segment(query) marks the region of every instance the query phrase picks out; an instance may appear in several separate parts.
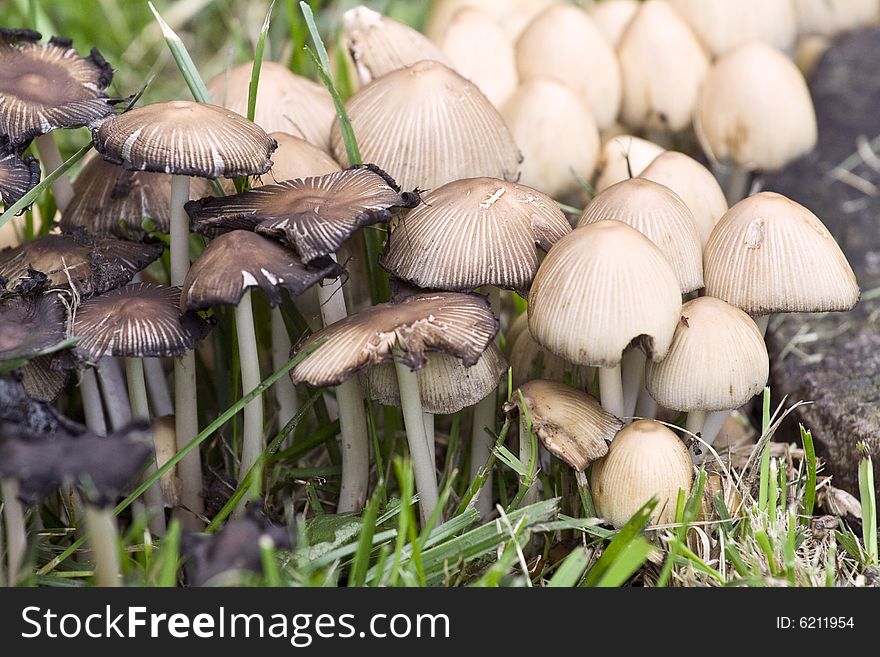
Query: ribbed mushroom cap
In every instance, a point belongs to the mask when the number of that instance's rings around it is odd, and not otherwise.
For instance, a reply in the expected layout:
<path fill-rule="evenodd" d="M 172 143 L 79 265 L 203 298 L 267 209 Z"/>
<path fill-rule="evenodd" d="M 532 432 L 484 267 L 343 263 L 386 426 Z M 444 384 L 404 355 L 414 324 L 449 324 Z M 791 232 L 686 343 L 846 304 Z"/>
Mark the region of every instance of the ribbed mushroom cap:
<path fill-rule="evenodd" d="M 488 176 L 512 180 L 518 178 L 521 155 L 500 114 L 476 86 L 441 63 L 430 61 L 424 61 L 390 73 L 359 90 L 346 104 L 363 159 L 374 163 L 386 171 L 405 189 L 423 188 L 434 189 L 453 180 L 481 176 Z M 334 158 L 345 166 L 349 163 L 337 122 L 332 129 L 331 141 Z"/>
<path fill-rule="evenodd" d="M 673 151 L 665 151 L 659 155 L 639 174 L 640 178 L 650 180 L 665 186 L 677 194 L 690 210 L 700 239 L 701 248 L 705 246 L 712 229 L 723 214 L 727 211 L 728 207 L 723 191 L 712 173 L 697 161 L 681 152 Z"/>
<path fill-rule="evenodd" d="M 659 247 L 670 263 L 678 279 L 682 294 L 703 287 L 702 248 L 692 213 L 677 194 L 667 187 L 646 179 L 634 178 L 616 184 L 599 193 L 586 207 L 577 226 L 583 226 L 606 220 L 615 220 L 628 224 L 646 236 Z"/>
<path fill-rule="evenodd" d="M 68 39 L 54 37 L 45 45 L 38 44 L 41 34 L 27 30 L 0 29 L 0 130 L 0 134 L 7 136 L 12 144 L 23 145 L 35 137 L 60 128 L 71 128 L 89 125 L 111 114 L 113 110 L 105 93 L 112 79 L 112 69 L 95 48 L 87 58 L 79 56 Z"/>
<path fill-rule="evenodd" d="M 554 197 L 559 197 L 580 190 L 579 177 L 591 181 L 599 154 L 599 133 L 589 107 L 571 89 L 549 78 L 533 78 L 523 83 L 501 108 L 502 115 L 523 153 L 521 182 Z"/>
<path fill-rule="evenodd" d="M 475 178 L 451 182 L 425 195 L 423 203 L 394 225 L 380 261 L 381 266 L 397 277 L 421 288 L 467 291 L 486 285 L 523 291 L 528 289 L 539 265 L 535 244 L 546 252 L 571 229 L 569 223 L 551 198 L 523 185 L 490 178 Z"/>
<path fill-rule="evenodd" d="M 89 362 L 96 362 L 104 356 L 115 356 L 140 358 L 179 356 L 194 348 L 196 342 L 207 336 L 211 326 L 192 311 L 180 316 L 180 289 L 173 287 L 137 282 L 88 299 L 77 308 L 72 334 L 80 339 L 73 350 L 81 358 Z"/>
<path fill-rule="evenodd" d="M 779 312 L 816 312 L 849 310 L 857 303 L 859 296 L 858 284 L 849 263 L 833 237 L 818 218 L 806 208 L 776 192 L 761 192 L 734 205 L 720 220 L 711 234 L 704 253 L 706 294 L 722 299 L 754 316 Z"/>
<path fill-rule="evenodd" d="M 424 60 L 432 60 L 451 65 L 444 53 L 426 37 L 416 30 L 404 24 L 384 16 L 373 10 L 361 5 L 348 10 L 342 16 L 343 39 L 347 51 L 354 63 L 360 83 L 364 85 L 388 73 Z"/>
<path fill-rule="evenodd" d="M 509 413 L 516 409 L 519 414 L 523 412 L 518 392 L 521 392 L 532 423 L 532 430 L 547 450 L 576 470 L 582 473 L 588 465 L 608 452 L 608 445 L 623 426 L 623 421 L 602 409 L 601 405 L 591 396 L 564 384 L 547 380 L 533 380 L 522 385 L 514 392 L 512 401 L 505 404 L 505 411 Z"/>
<path fill-rule="evenodd" d="M 643 3 L 620 39 L 617 51 L 620 63 L 623 93 L 621 110 L 622 122 L 634 128 L 679 131 L 690 126 L 701 83 L 709 67 L 709 60 L 703 48 L 689 27 L 670 5 L 660 0 L 649 0 Z"/>
<path fill-rule="evenodd" d="M 71 282 L 81 296 L 100 294 L 130 281 L 133 276 L 159 257 L 164 249 L 162 243 L 141 243 L 91 236 L 83 232 L 69 234 L 47 235 L 13 248 L 0 251 L 0 278 L 6 279 L 8 288 L 12 289 L 28 282 L 34 272 L 45 274 L 52 287 L 67 287 Z"/>
<path fill-rule="evenodd" d="M 599 367 L 613 367 L 619 363 L 624 349 L 636 339 L 650 360 L 662 360 L 667 352 L 680 315 L 681 292 L 674 272 L 660 249 L 638 231 L 619 221 L 602 221 L 575 229 L 557 243 L 544 260 L 534 280 L 529 296 L 529 328 L 535 340 L 560 356 L 574 363 Z"/>
<path fill-rule="evenodd" d="M 96 148 L 107 160 L 131 169 L 210 178 L 261 175 L 271 168 L 270 156 L 278 145 L 260 127 L 228 109 L 213 105 L 178 100 L 143 106 L 106 120 L 93 130 L 93 138 Z"/>
<path fill-rule="evenodd" d="M 769 374 L 769 358 L 763 336 L 754 321 L 741 310 L 713 297 L 700 297 L 684 304 L 681 311 L 682 317 L 676 329 L 672 344 L 666 358 L 660 363 L 647 363 L 646 384 L 648 390 L 661 406 L 680 411 L 714 411 L 738 408 L 762 390 L 766 384 Z"/>
<path fill-rule="evenodd" d="M 505 347 L 505 354 L 510 355 L 514 344 L 519 336 L 528 329 L 528 317 L 527 310 L 524 310 L 521 314 L 517 315 L 510 323 L 510 324 L 505 335 L 506 340 Z"/>
<path fill-rule="evenodd" d="M 60 224 L 63 231 L 72 231 L 81 227 L 94 234 L 111 234 L 125 238 L 135 239 L 144 236 L 142 225 L 144 218 L 151 218 L 159 232 L 168 232 L 170 225 L 170 197 L 171 177 L 165 174 L 130 170 L 95 156 L 88 160 L 73 183 L 74 195 L 64 212 Z M 190 184 L 190 198 L 200 198 L 211 193 L 211 187 L 207 180 L 196 178 Z"/>
<path fill-rule="evenodd" d="M 617 434 L 611 444 L 607 455 L 594 463 L 590 473 L 591 492 L 599 515 L 618 528 L 622 527 L 638 509 L 654 497 L 659 499 L 651 519 L 655 523 L 664 524 L 674 521 L 679 490 L 684 489 L 686 499 L 692 485 L 693 471 L 690 455 L 681 440 L 670 430 L 658 422 L 647 420 L 639 420 L 627 426 Z"/>
<path fill-rule="evenodd" d="M 518 333 L 511 344 L 509 360 L 512 371 L 512 382 L 514 386 L 520 386 L 531 379 L 538 378 L 567 383 L 588 390 L 592 387 L 595 375 L 594 368 L 583 365 L 576 365 L 558 356 L 534 340 L 526 325 L 526 329 Z"/>
<path fill-rule="evenodd" d="M 295 252 L 278 243 L 251 232 L 237 230 L 219 236 L 212 240 L 198 259 L 194 262 L 183 283 L 180 301 L 180 310 L 203 310 L 220 304 L 237 305 L 249 288 L 259 288 L 273 307 L 282 301 L 280 288 L 286 289 L 293 295 L 297 295 L 326 278 L 332 278 L 341 275 L 343 269 L 328 257 L 314 261 L 311 267 L 305 266 Z"/>
<path fill-rule="evenodd" d="M 20 156 L 14 152 L 7 152 L 5 148 L 0 148 L 0 203 L 6 208 L 10 207 L 29 191 L 39 183 L 41 174 L 39 162 L 31 155 Z"/>
<path fill-rule="evenodd" d="M 472 7 L 477 8 L 489 15 L 502 29 L 511 41 L 515 41 L 533 18 L 545 8 L 559 1 L 557 0 L 438 0 L 431 3 L 431 8 L 426 21 L 425 32 L 433 41 L 438 42 L 442 36 L 447 26 L 461 8 L 466 7 Z"/>
<path fill-rule="evenodd" d="M 52 402 L 57 398 L 68 382 L 72 370 L 76 367 L 74 358 L 66 353 L 62 358 L 57 352 L 52 354 L 34 357 L 20 369 L 21 379 L 21 384 L 31 398 L 46 402 Z"/>
<path fill-rule="evenodd" d="M 450 66 L 464 77 L 472 81 L 496 107 L 500 107 L 515 90 L 518 82 L 514 45 L 498 24 L 477 7 L 463 7 L 456 12 L 447 26 L 438 44 L 450 62 Z"/>
<path fill-rule="evenodd" d="M 274 182 L 319 176 L 340 170 L 339 164 L 323 150 L 303 139 L 281 132 L 274 132 L 269 135 L 278 142 L 278 149 L 272 154 L 273 164 L 268 174 L 251 186 L 257 187 Z"/>
<path fill-rule="evenodd" d="M 332 99 L 324 86 L 306 78 L 293 73 L 282 64 L 264 60 L 261 65 L 260 79 L 255 109 L 254 122 L 268 133 L 280 131 L 299 137 L 329 152 L 330 130 L 336 114 Z M 242 116 L 247 116 L 249 90 L 253 61 L 232 68 L 227 77 L 225 72 L 211 79 L 207 86 L 213 102 L 223 106 Z"/>
<path fill-rule="evenodd" d="M 210 234 L 225 229 L 250 229 L 279 240 L 297 251 L 306 263 L 333 253 L 361 227 L 391 220 L 393 208 L 414 207 L 420 200 L 418 192 L 402 192 L 393 179 L 376 167 L 369 165 L 355 167 L 317 177 L 283 181 L 231 196 L 207 198 L 189 202 L 185 206 L 196 231 Z"/>
<path fill-rule="evenodd" d="M 366 367 L 393 361 L 393 349 L 397 345 L 403 353 L 402 362 L 414 370 L 426 365 L 428 351 L 443 351 L 460 359 L 465 367 L 474 366 L 498 331 L 498 321 L 493 314 L 485 297 L 471 294 L 442 292 L 415 295 L 396 303 L 379 304 L 335 323 L 315 333 L 294 348 L 295 354 L 322 338 L 327 339 L 290 372 L 294 383 L 305 382 L 315 387 L 337 385 Z"/>
<path fill-rule="evenodd" d="M 616 47 L 623 33 L 638 10 L 640 4 L 638 0 L 601 0 L 603 1 L 590 5 L 589 10 L 590 15 L 609 43 Z"/>
<path fill-rule="evenodd" d="M 472 367 L 465 367 L 457 357 L 444 353 L 430 354 L 424 367 L 417 372 L 422 408 L 428 413 L 444 415 L 452 414 L 475 404 L 496 391 L 501 377 L 507 370 L 507 363 L 496 345 L 492 342 Z M 365 392 L 374 400 L 386 406 L 399 407 L 400 401 L 398 380 L 392 363 L 384 363 L 367 370 L 363 375 Z"/>
<path fill-rule="evenodd" d="M 675 9 L 690 26 L 712 55 L 716 57 L 748 41 L 755 39 L 760 40 L 780 50 L 790 50 L 794 44 L 797 30 L 794 5 L 791 0 L 740 0 L 733 2 L 726 0 L 669 0 Z"/>
<path fill-rule="evenodd" d="M 650 141 L 629 135 L 616 135 L 605 142 L 602 147 L 599 163 L 600 172 L 596 184 L 596 191 L 600 192 L 614 184 L 630 178 L 639 176 L 648 165 L 661 154 L 665 152 L 664 148 Z"/>
<path fill-rule="evenodd" d="M 56 293 L 38 294 L 34 295 L 0 298 L 0 362 L 20 358 L 27 358 L 58 344 L 66 338 L 66 309 Z"/>
<path fill-rule="evenodd" d="M 550 77 L 572 88 L 590 108 L 599 128 L 604 129 L 613 123 L 619 111 L 621 99 L 621 78 L 617 60 L 613 48 L 587 13 L 578 7 L 567 4 L 553 4 L 540 13 L 523 32 L 516 44 L 517 68 L 521 83 L 536 77 Z"/>
<path fill-rule="evenodd" d="M 749 170 L 776 170 L 815 147 L 817 136 L 816 117 L 809 91 L 800 71 L 784 54 L 761 42 L 752 41 L 727 53 L 716 61 L 704 80 L 694 118 L 694 128 L 703 150 L 710 159 L 717 161 L 730 161 L 739 167 Z"/>
<path fill-rule="evenodd" d="M 815 34 L 827 36 L 833 36 L 841 32 L 876 23 L 880 17 L 880 4 L 875 0 L 793 0 L 797 16 L 798 33 L 803 34 Z"/>

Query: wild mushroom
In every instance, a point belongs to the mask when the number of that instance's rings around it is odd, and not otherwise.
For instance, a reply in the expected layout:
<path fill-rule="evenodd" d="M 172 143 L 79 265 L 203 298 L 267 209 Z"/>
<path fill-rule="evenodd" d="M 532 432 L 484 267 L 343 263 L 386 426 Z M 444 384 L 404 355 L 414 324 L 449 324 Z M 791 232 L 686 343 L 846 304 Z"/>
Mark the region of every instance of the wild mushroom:
<path fill-rule="evenodd" d="M 605 142 L 602 147 L 599 160 L 599 175 L 595 184 L 596 191 L 600 192 L 614 184 L 633 177 L 639 176 L 650 163 L 661 154 L 665 152 L 664 148 L 650 141 L 629 135 L 615 135 Z"/>
<path fill-rule="evenodd" d="M 40 164 L 32 155 L 21 156 L 14 151 L 0 147 L 0 202 L 6 208 L 10 207 L 40 182 Z"/>
<path fill-rule="evenodd" d="M 570 363 L 535 341 L 527 326 L 527 312 L 520 316 L 525 318 L 525 328 L 514 337 L 508 337 L 510 366 L 512 370 L 512 385 L 518 387 L 530 380 L 538 378 L 559 382 L 568 382 L 570 385 L 588 390 L 592 388 L 596 373 L 594 368 Z"/>
<path fill-rule="evenodd" d="M 604 0 L 590 6 L 588 10 L 592 19 L 611 45 L 616 48 L 622 35 L 637 12 L 640 4 L 637 0 Z"/>
<path fill-rule="evenodd" d="M 558 0 L 439 0 L 431 4 L 431 8 L 426 21 L 425 32 L 433 41 L 438 42 L 449 23 L 460 9 L 466 7 L 475 7 L 486 13 L 499 25 L 510 40 L 514 43 L 532 19 L 545 8 L 555 3 Z"/>
<path fill-rule="evenodd" d="M 277 142 L 278 147 L 273 154 L 273 164 L 268 174 L 254 183 L 252 187 L 260 187 L 265 184 L 278 183 L 288 180 L 316 177 L 335 172 L 341 169 L 339 165 L 328 153 L 304 139 L 282 132 L 273 132 L 269 135 Z"/>
<path fill-rule="evenodd" d="M 846 31 L 869 25 L 876 24 L 880 15 L 880 6 L 873 0 L 794 0 L 794 8 L 797 18 L 797 32 L 802 35 L 822 35 L 830 37 Z"/>
<path fill-rule="evenodd" d="M 9 362 L 23 364 L 28 360 L 48 352 L 64 341 L 66 337 L 66 309 L 57 293 L 47 293 L 35 292 L 29 295 L 0 298 L 0 371 L 7 367 Z"/>

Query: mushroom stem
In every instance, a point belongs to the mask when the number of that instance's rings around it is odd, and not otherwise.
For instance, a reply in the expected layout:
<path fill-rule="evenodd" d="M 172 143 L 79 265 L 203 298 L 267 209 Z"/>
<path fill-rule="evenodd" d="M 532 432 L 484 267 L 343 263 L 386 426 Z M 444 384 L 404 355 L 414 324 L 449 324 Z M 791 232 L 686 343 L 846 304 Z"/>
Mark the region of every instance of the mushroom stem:
<path fill-rule="evenodd" d="M 88 368 L 81 371 L 80 390 L 82 400 L 85 423 L 89 430 L 96 435 L 103 436 L 107 434 L 107 428 L 99 389 L 94 368 Z"/>
<path fill-rule="evenodd" d="M 0 484 L 0 491 L 3 497 L 3 513 L 7 546 L 8 580 L 7 584 L 14 587 L 17 582 L 25 559 L 27 546 L 26 529 L 24 513 L 24 507 L 18 499 L 18 483 L 13 480 L 3 480 Z"/>
<path fill-rule="evenodd" d="M 131 405 L 118 361 L 111 357 L 104 357 L 96 365 L 98 379 L 112 429 L 118 430 L 131 421 L 132 417 Z"/>
<path fill-rule="evenodd" d="M 747 197 L 750 190 L 751 176 L 751 172 L 737 165 L 724 165 L 717 163 L 713 163 L 712 168 L 714 174 L 721 186 L 729 206 L 732 206 Z"/>
<path fill-rule="evenodd" d="M 605 368 L 606 367 L 599 368 L 599 380 L 601 405 L 605 410 L 619 418 L 623 418 L 625 415 L 621 368 L 619 362 L 616 366 Z"/>
<path fill-rule="evenodd" d="M 495 408 L 495 396 L 494 391 L 474 406 L 471 437 L 470 474 L 472 482 L 487 463 L 494 447 L 494 439 L 492 434 L 486 431 L 487 426 L 494 432 Z M 493 474 L 491 470 L 487 474 L 486 480 L 478 495 L 475 507 L 481 517 L 485 517 L 492 511 L 493 495 Z"/>
<path fill-rule="evenodd" d="M 283 367 L 290 359 L 291 341 L 279 307 L 271 308 L 271 347 L 273 368 L 274 372 Z M 282 376 L 274 385 L 274 391 L 278 406 L 278 429 L 282 429 L 296 413 L 299 407 L 295 386 L 294 386 L 289 376 Z"/>
<path fill-rule="evenodd" d="M 85 517 L 95 560 L 95 583 L 102 587 L 119 587 L 120 562 L 119 557 L 118 532 L 115 520 L 110 509 L 99 508 L 88 504 L 85 507 Z"/>
<path fill-rule="evenodd" d="M 624 352 L 621 363 L 624 408 L 623 412 L 625 417 L 633 416 L 641 392 L 645 387 L 645 378 L 646 358 L 643 352 L 637 347 L 633 347 Z"/>
<path fill-rule="evenodd" d="M 398 347 L 394 347 L 394 359 L 399 388 L 401 405 L 407 437 L 415 478 L 416 489 L 418 493 L 421 519 L 424 527 L 439 501 L 438 486 L 434 461 L 428 447 L 428 439 L 425 433 L 422 405 L 417 376 L 402 360 L 402 353 Z"/>
<path fill-rule="evenodd" d="M 126 377 L 131 405 L 131 414 L 134 419 L 149 419 L 150 415 L 144 371 L 144 360 L 137 358 L 125 358 Z M 158 536 L 164 536 L 166 531 L 165 512 L 165 503 L 159 483 L 158 481 L 147 489 L 144 496 L 148 511 L 150 515 L 148 524 L 151 533 Z M 156 472 L 157 468 L 154 458 L 144 477 L 148 477 Z"/>
<path fill-rule="evenodd" d="M 154 416 L 159 417 L 169 416 L 174 414 L 174 409 L 161 359 L 157 358 L 149 358 L 143 361 L 146 383 L 149 394 L 149 398 Z"/>
<path fill-rule="evenodd" d="M 261 381 L 256 337 L 253 316 L 251 292 L 249 288 L 244 294 L 235 311 L 236 327 L 241 368 L 242 394 L 246 395 L 258 387 Z M 263 411 L 262 396 L 258 396 L 244 407 L 242 451 L 239 473 L 239 482 L 244 477 L 257 461 L 264 448 L 263 441 Z M 244 496 L 236 509 L 237 516 L 243 513 L 250 496 Z"/>
<path fill-rule="evenodd" d="M 519 419 L 519 459 L 523 465 L 531 471 L 531 464 L 533 460 L 538 458 L 537 453 L 533 453 L 532 446 L 532 434 L 529 429 L 524 412 L 520 412 Z M 538 501 L 538 489 L 536 480 L 531 484 L 521 500 L 520 507 L 531 505 Z"/>
<path fill-rule="evenodd" d="M 433 458 L 436 458 L 435 429 L 434 414 L 423 410 L 423 419 L 427 441 L 429 451 Z"/>
<path fill-rule="evenodd" d="M 657 404 L 655 399 L 651 396 L 646 387 L 642 387 L 639 394 L 634 414 L 637 417 L 653 419 L 656 418 L 657 412 Z"/>
<path fill-rule="evenodd" d="M 770 315 L 762 315 L 754 319 L 762 335 L 766 335 L 770 317 Z"/>
<path fill-rule="evenodd" d="M 707 445 L 712 446 L 730 412 L 726 410 L 708 412 L 702 411 L 692 411 L 688 412 L 685 428 L 691 433 L 700 435 L 702 443 L 697 442 L 696 447 L 700 449 L 698 454 L 692 448 L 691 453 L 693 463 L 699 465 L 704 461 L 708 453 Z"/>
<path fill-rule="evenodd" d="M 48 174 L 63 166 L 63 160 L 53 135 L 49 133 L 36 137 L 36 147 L 43 165 Z M 62 215 L 74 196 L 73 188 L 66 172 L 58 177 L 51 185 L 56 204 Z"/>

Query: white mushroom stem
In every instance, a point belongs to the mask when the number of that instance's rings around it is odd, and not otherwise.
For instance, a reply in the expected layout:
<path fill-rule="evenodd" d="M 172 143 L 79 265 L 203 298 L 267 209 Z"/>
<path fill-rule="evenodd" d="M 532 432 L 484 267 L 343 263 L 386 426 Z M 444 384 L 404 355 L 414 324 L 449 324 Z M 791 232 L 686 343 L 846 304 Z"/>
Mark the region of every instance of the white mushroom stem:
<path fill-rule="evenodd" d="M 80 392 L 82 399 L 85 423 L 91 432 L 99 436 L 105 436 L 107 433 L 107 429 L 101 397 L 94 368 L 89 368 L 81 371 Z"/>
<path fill-rule="evenodd" d="M 601 405 L 605 410 L 619 418 L 625 417 L 624 398 L 620 363 L 617 365 L 609 368 L 599 368 L 599 380 Z"/>
<path fill-rule="evenodd" d="M 112 430 L 119 430 L 132 420 L 132 411 L 121 369 L 117 360 L 111 357 L 104 357 L 96 364 L 97 375 Z"/>
<path fill-rule="evenodd" d="M 655 399 L 651 396 L 646 387 L 642 387 L 639 394 L 634 414 L 635 417 L 654 419 L 657 415 L 657 404 Z"/>
<path fill-rule="evenodd" d="M 532 453 L 532 447 L 531 434 L 529 430 L 524 411 L 519 414 L 519 459 L 526 468 L 530 470 L 533 459 L 537 459 L 539 455 Z M 529 486 L 520 503 L 521 508 L 538 502 L 538 491 L 537 480 Z"/>
<path fill-rule="evenodd" d="M 494 429 L 495 411 L 495 390 L 473 407 L 473 416 L 471 438 L 470 471 L 470 480 L 473 481 L 487 462 L 494 448 L 494 439 L 491 433 L 487 432 L 485 428 Z M 491 470 L 487 474 L 486 480 L 478 495 L 475 507 L 481 517 L 485 517 L 492 511 L 493 495 L 493 474 Z"/>
<path fill-rule="evenodd" d="M 243 395 L 247 395 L 259 386 L 261 379 L 252 306 L 252 293 L 248 288 L 236 308 L 235 315 L 240 361 L 242 388 Z M 243 479 L 259 458 L 264 448 L 263 431 L 263 408 L 262 397 L 258 396 L 245 406 L 244 415 L 241 459 L 239 473 L 239 482 Z M 237 515 L 242 514 L 250 497 L 246 495 L 241 500 L 236 510 Z"/>
<path fill-rule="evenodd" d="M 48 174 L 63 166 L 63 160 L 53 135 L 49 133 L 36 137 L 36 147 L 41 161 Z M 57 178 L 52 184 L 52 191 L 58 208 L 63 214 L 74 195 L 73 188 L 66 172 Z"/>
<path fill-rule="evenodd" d="M 137 358 L 126 358 L 125 362 L 127 386 L 131 403 L 131 413 L 133 418 L 140 419 L 149 419 L 150 415 L 144 371 L 144 360 Z M 165 501 L 158 481 L 147 489 L 144 496 L 149 514 L 149 529 L 154 535 L 164 536 L 166 531 L 165 512 Z M 144 476 L 149 478 L 157 471 L 155 457 Z"/>
<path fill-rule="evenodd" d="M 621 369 L 624 403 L 624 417 L 630 417 L 634 415 L 640 393 L 644 389 L 646 361 L 645 354 L 638 348 L 632 347 L 624 352 L 621 363 Z"/>
<path fill-rule="evenodd" d="M 145 377 L 152 411 L 155 417 L 169 416 L 174 414 L 174 409 L 161 359 L 157 358 L 148 358 L 143 361 Z"/>
<path fill-rule="evenodd" d="M 91 505 L 85 505 L 85 517 L 95 561 L 95 581 L 98 586 L 105 587 L 119 587 L 120 569 L 118 527 L 110 509 L 99 508 Z"/>
<path fill-rule="evenodd" d="M 770 317 L 770 315 L 762 315 L 754 319 L 762 335 L 766 335 Z"/>
<path fill-rule="evenodd" d="M 366 500 L 369 478 L 369 437 L 362 392 L 358 377 L 353 377 L 335 387 L 336 397 L 339 413 L 341 443 L 342 469 L 339 500 L 336 512 L 358 512 L 362 510 Z M 346 318 L 347 312 L 340 279 L 338 277 L 331 285 L 318 286 L 318 296 L 324 327 Z"/>
<path fill-rule="evenodd" d="M 429 451 L 433 457 L 436 457 L 435 430 L 434 414 L 423 410 L 423 418 L 428 447 Z"/>
<path fill-rule="evenodd" d="M 276 371 L 282 367 L 290 360 L 291 341 L 279 307 L 271 309 L 271 347 L 273 370 Z M 278 429 L 282 430 L 298 410 L 299 406 L 295 388 L 289 376 L 283 376 L 273 386 L 278 406 Z"/>
<path fill-rule="evenodd" d="M 3 499 L 3 514 L 7 546 L 8 586 L 15 586 L 25 559 L 27 544 L 26 528 L 24 513 L 24 507 L 18 499 L 18 483 L 13 480 L 4 480 L 0 483 Z"/>
<path fill-rule="evenodd" d="M 429 452 L 417 375 L 402 360 L 402 352 L 395 346 L 394 358 L 399 388 L 401 404 L 409 449 L 414 471 L 416 490 L 419 496 L 419 504 L 422 526 L 426 524 L 438 503 L 439 497 L 435 464 L 432 454 Z"/>
<path fill-rule="evenodd" d="M 726 165 L 717 163 L 713 163 L 712 168 L 713 173 L 721 186 L 729 206 L 732 206 L 747 197 L 750 190 L 751 172 L 737 165 Z"/>
<path fill-rule="evenodd" d="M 699 464 L 704 461 L 708 453 L 707 445 L 711 446 L 718 435 L 726 419 L 731 414 L 729 410 L 707 412 L 701 411 L 688 411 L 685 429 L 692 434 L 699 434 L 702 441 L 696 444 L 701 454 L 695 454 L 692 450 L 692 459 L 695 464 Z"/>

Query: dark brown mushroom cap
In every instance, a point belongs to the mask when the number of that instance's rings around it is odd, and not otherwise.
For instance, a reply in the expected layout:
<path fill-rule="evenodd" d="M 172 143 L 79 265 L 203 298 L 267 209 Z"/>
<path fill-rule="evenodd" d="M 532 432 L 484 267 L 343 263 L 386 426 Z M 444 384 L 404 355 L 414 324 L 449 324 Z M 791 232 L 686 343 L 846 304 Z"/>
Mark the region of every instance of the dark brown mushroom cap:
<path fill-rule="evenodd" d="M 250 229 L 279 240 L 297 251 L 307 263 L 336 251 L 360 227 L 390 220 L 392 208 L 416 206 L 420 199 L 418 192 L 402 192 L 393 179 L 380 169 L 371 165 L 364 165 L 315 177 L 285 181 L 227 197 L 211 197 L 187 203 L 186 208 L 197 232 L 211 232 L 230 228 Z"/>
<path fill-rule="evenodd" d="M 89 125 L 113 113 L 113 109 L 105 92 L 112 79 L 112 68 L 95 48 L 88 57 L 82 57 L 73 49 L 71 40 L 54 37 L 44 45 L 38 44 L 41 34 L 27 30 L 0 30 L 0 134 L 5 134 L 14 145 L 21 146 L 38 136 L 60 128 L 71 128 Z"/>
<path fill-rule="evenodd" d="M 230 110 L 218 106 L 188 101 L 171 101 L 143 106 L 105 120 L 92 130 L 95 147 L 109 161 L 131 169 L 209 178 L 246 176 L 263 174 L 271 168 L 270 156 L 278 145 L 262 128 Z"/>
<path fill-rule="evenodd" d="M 546 380 L 533 380 L 520 387 L 532 424 L 532 430 L 548 450 L 580 473 L 593 461 L 608 453 L 608 444 L 623 426 L 623 421 L 602 409 L 601 405 L 590 395 L 560 383 Z M 512 401 L 505 404 L 504 410 L 509 413 L 514 411 L 521 412 L 519 394 L 515 391 Z"/>
<path fill-rule="evenodd" d="M 142 223 L 144 218 L 149 217 L 155 224 L 158 231 L 168 233 L 170 225 L 170 197 L 171 177 L 165 174 L 142 171 L 134 171 L 106 161 L 99 156 L 90 158 L 80 172 L 73 184 L 74 195 L 63 215 L 60 224 L 63 231 L 72 231 L 81 227 L 94 234 L 110 234 L 129 239 L 137 239 L 143 236 Z M 211 193 L 211 186 L 207 180 L 197 178 L 191 181 L 190 198 L 200 198 Z"/>
<path fill-rule="evenodd" d="M 44 274 L 52 287 L 67 287 L 72 282 L 80 296 L 100 294 L 126 283 L 137 273 L 160 256 L 164 248 L 161 243 L 141 243 L 92 236 L 82 231 L 59 235 L 47 235 L 13 248 L 0 251 L 0 278 L 6 278 L 8 288 L 12 289 L 27 283 L 36 272 Z"/>
<path fill-rule="evenodd" d="M 86 428 L 61 414 L 52 406 L 29 396 L 21 383 L 13 377 L 0 377 L 0 437 L 15 432 L 32 432 L 39 433 L 50 432 L 70 437 L 84 433 Z"/>
<path fill-rule="evenodd" d="M 402 353 L 402 362 L 415 371 L 426 363 L 426 351 L 444 351 L 459 358 L 466 367 L 473 366 L 492 341 L 500 325 L 493 314 L 485 297 L 472 294 L 443 292 L 410 296 L 401 302 L 380 304 L 345 318 L 315 333 L 293 348 L 293 355 L 321 339 L 325 340 L 291 371 L 291 379 L 296 383 L 305 382 L 315 387 L 337 385 L 366 367 L 393 360 L 393 348 L 398 346 Z"/>
<path fill-rule="evenodd" d="M 234 231 L 215 238 L 191 267 L 183 283 L 180 304 L 180 310 L 203 310 L 220 304 L 237 305 L 248 288 L 259 288 L 273 307 L 282 302 L 281 288 L 287 289 L 292 295 L 297 295 L 326 278 L 334 278 L 343 274 L 345 270 L 330 258 L 318 259 L 307 267 L 295 252 L 273 241 L 248 231 Z"/>
<path fill-rule="evenodd" d="M 39 183 L 41 174 L 39 162 L 31 155 L 20 157 L 16 152 L 7 152 L 0 150 L 0 201 L 6 209 L 11 206 L 29 191 Z"/>
<path fill-rule="evenodd" d="M 77 308 L 73 329 L 74 336 L 80 338 L 73 350 L 79 357 L 89 362 L 96 362 L 104 356 L 145 357 L 164 357 L 179 356 L 194 348 L 196 343 L 208 334 L 210 325 L 193 312 L 179 315 L 180 293 L 179 288 L 140 282 L 115 289 L 105 294 L 90 298 Z"/>
<path fill-rule="evenodd" d="M 31 357 L 66 340 L 66 310 L 57 293 L 38 293 L 34 295 L 8 297 L 0 300 L 0 361 Z"/>
<path fill-rule="evenodd" d="M 75 359 L 68 351 L 62 351 L 33 358 L 20 369 L 21 383 L 29 396 L 36 400 L 51 402 L 57 398 L 68 382 L 71 372 L 76 368 Z"/>

